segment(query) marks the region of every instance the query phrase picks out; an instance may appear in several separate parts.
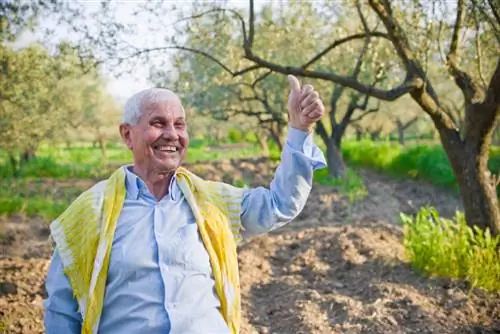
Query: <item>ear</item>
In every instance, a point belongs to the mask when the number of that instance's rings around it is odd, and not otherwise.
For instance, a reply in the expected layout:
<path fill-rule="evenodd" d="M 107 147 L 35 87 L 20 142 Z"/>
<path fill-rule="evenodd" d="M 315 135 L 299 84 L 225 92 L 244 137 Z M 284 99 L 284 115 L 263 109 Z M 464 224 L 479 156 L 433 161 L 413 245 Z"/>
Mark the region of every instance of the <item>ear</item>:
<path fill-rule="evenodd" d="M 131 125 L 127 124 L 120 124 L 119 128 L 120 134 L 122 138 L 123 141 L 128 148 L 131 149 L 133 148 L 131 135 Z"/>

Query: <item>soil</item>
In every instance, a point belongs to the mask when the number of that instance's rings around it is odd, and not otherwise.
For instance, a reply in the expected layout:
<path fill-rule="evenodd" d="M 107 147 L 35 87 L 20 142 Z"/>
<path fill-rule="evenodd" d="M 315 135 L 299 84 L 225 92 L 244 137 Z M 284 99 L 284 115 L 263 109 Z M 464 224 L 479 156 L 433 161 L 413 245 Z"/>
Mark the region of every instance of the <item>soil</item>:
<path fill-rule="evenodd" d="M 400 212 L 413 213 L 422 205 L 434 205 L 443 216 L 452 216 L 462 206 L 454 193 L 418 181 L 394 179 L 366 170 L 358 170 L 368 188 L 368 197 L 352 204 L 334 188 L 315 185 L 305 208 L 296 220 L 280 229 L 265 235 L 256 237 L 241 246 L 239 253 L 243 309 L 242 334 L 269 333 L 500 333 L 500 295 L 488 295 L 477 289 L 470 290 L 464 282 L 425 277 L 412 269 L 405 259 L 402 241 L 402 229 L 397 218 Z M 44 282 L 52 249 L 49 240 L 48 222 L 44 219 L 10 216 L 0 219 L 0 333 L 43 333 L 43 316 L 42 301 L 45 296 Z M 276 165 L 264 159 L 224 161 L 212 164 L 197 163 L 187 167 L 205 177 L 228 182 L 243 182 L 252 186 L 268 184 Z M 59 185 L 56 180 L 48 180 L 51 186 L 83 190 L 95 181 L 65 181 Z"/>

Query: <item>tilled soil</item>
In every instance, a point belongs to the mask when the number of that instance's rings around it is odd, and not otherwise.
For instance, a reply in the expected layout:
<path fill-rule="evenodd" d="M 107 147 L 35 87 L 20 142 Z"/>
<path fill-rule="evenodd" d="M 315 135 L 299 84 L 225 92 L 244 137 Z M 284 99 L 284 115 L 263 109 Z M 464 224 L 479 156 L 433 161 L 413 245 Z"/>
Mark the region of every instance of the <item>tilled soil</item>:
<path fill-rule="evenodd" d="M 402 229 L 398 222 L 399 212 L 413 213 L 422 205 L 434 205 L 442 215 L 451 216 L 462 206 L 454 194 L 417 181 L 393 179 L 365 170 L 360 170 L 368 189 L 368 197 L 356 203 L 351 203 L 332 187 L 314 186 L 307 205 L 298 218 L 287 226 L 249 241 L 241 247 L 239 255 L 241 274 L 243 317 L 241 334 L 270 333 L 500 333 L 500 295 L 485 295 L 479 290 L 467 290 L 466 283 L 434 278 L 427 278 L 414 271 L 405 260 L 401 241 Z M 52 249 L 48 239 L 48 222 L 42 219 L 11 216 L 2 218 L 0 224 L 0 333 L 43 333 L 42 301 L 45 296 L 44 281 Z M 223 161 L 212 165 L 196 164 L 188 168 L 208 178 L 229 182 L 240 181 L 254 186 L 268 183 L 275 165 L 264 159 L 254 160 Z M 61 187 L 87 188 L 95 181 L 74 180 L 61 183 Z M 50 187 L 59 186 L 51 180 Z"/>

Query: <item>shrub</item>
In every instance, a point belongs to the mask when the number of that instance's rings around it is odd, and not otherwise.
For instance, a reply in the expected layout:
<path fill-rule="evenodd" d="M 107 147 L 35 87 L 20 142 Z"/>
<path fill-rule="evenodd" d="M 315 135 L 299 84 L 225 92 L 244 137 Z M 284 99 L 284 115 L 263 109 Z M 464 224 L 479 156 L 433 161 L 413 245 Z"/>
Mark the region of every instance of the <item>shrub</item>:
<path fill-rule="evenodd" d="M 430 207 L 421 208 L 414 218 L 401 213 L 401 218 L 404 225 L 404 243 L 406 255 L 414 268 L 426 274 L 467 280 L 474 287 L 479 287 L 491 292 L 500 291 L 500 255 L 499 251 L 500 241 L 500 236 L 493 238 L 488 229 L 484 232 L 477 228 L 472 228 L 467 225 L 463 213 L 458 212 L 453 220 L 442 218 L 435 209 Z"/>
<path fill-rule="evenodd" d="M 344 144 L 342 148 L 342 152 L 345 159 L 350 165 L 368 167 L 390 174 L 404 177 L 419 178 L 424 179 L 436 185 L 457 188 L 456 179 L 448 159 L 441 145 L 419 145 L 404 147 L 398 144 L 390 143 L 378 143 L 371 141 L 351 141 Z M 500 174 L 500 147 L 492 147 L 490 151 L 490 157 L 488 163 L 489 170 L 494 174 Z"/>
<path fill-rule="evenodd" d="M 341 193 L 347 196 L 351 202 L 359 200 L 365 197 L 368 193 L 362 178 L 354 171 L 349 168 L 343 178 L 332 178 L 328 176 L 328 172 L 327 168 L 318 170 L 314 172 L 314 181 L 319 184 L 332 186 L 339 189 Z"/>

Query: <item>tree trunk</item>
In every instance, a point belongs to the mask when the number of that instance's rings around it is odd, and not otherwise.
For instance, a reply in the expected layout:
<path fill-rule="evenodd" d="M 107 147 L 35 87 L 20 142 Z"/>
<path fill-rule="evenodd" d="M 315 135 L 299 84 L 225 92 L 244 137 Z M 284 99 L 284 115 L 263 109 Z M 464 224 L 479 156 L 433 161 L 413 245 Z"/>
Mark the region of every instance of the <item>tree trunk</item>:
<path fill-rule="evenodd" d="M 31 147 L 29 147 L 21 153 L 20 160 L 20 164 L 23 165 L 27 163 L 35 158 L 35 149 Z"/>
<path fill-rule="evenodd" d="M 485 163 L 478 162 L 487 159 L 487 156 L 483 156 L 466 151 L 462 164 L 462 170 L 456 173 L 457 177 L 457 181 L 463 201 L 465 212 L 465 217 L 469 226 L 475 225 L 484 230 L 488 227 L 493 235 L 498 235 L 500 232 L 500 212 L 494 179 L 487 168 Z"/>
<path fill-rule="evenodd" d="M 266 157 L 270 156 L 269 155 L 268 137 L 264 135 L 260 134 L 261 135 L 257 134 L 257 138 L 259 143 L 260 148 L 262 149 L 262 155 Z"/>
<path fill-rule="evenodd" d="M 404 126 L 402 124 L 398 124 L 398 137 L 400 145 L 404 146 L 405 144 L 404 134 L 405 130 Z"/>
<path fill-rule="evenodd" d="M 361 129 L 357 129 L 355 130 L 356 134 L 356 139 L 357 141 L 361 141 L 362 140 L 363 132 Z"/>
<path fill-rule="evenodd" d="M 15 158 L 14 154 L 9 154 L 9 160 L 11 165 L 12 171 L 14 177 L 18 177 L 20 169 L 19 170 L 19 165 L 16 158 Z"/>
<path fill-rule="evenodd" d="M 469 226 L 476 226 L 484 230 L 488 228 L 493 235 L 498 235 L 500 231 L 500 210 L 494 180 L 488 169 L 487 164 L 489 153 L 488 149 L 491 138 L 486 138 L 478 144 L 479 140 L 472 140 L 464 143 L 460 138 L 458 133 L 452 135 L 444 128 L 440 128 L 440 138 L 453 170 L 462 199 L 464 207 L 466 221 Z M 477 113 L 481 110 L 475 110 Z"/>
<path fill-rule="evenodd" d="M 378 141 L 380 138 L 380 131 L 372 131 L 374 132 L 370 132 L 370 139 L 373 141 Z"/>
<path fill-rule="evenodd" d="M 281 139 L 280 134 L 273 130 L 270 132 L 272 140 L 274 141 L 278 148 L 280 152 L 283 150 L 283 146 L 282 137 Z"/>
<path fill-rule="evenodd" d="M 345 174 L 347 169 L 342 156 L 340 148 L 332 137 L 327 143 L 327 149 L 326 156 L 327 154 L 328 172 L 328 176 L 335 178 L 342 178 Z"/>
<path fill-rule="evenodd" d="M 99 147 L 101 151 L 101 153 L 104 159 L 107 159 L 107 155 L 106 146 L 104 139 L 101 137 L 98 138 Z"/>

